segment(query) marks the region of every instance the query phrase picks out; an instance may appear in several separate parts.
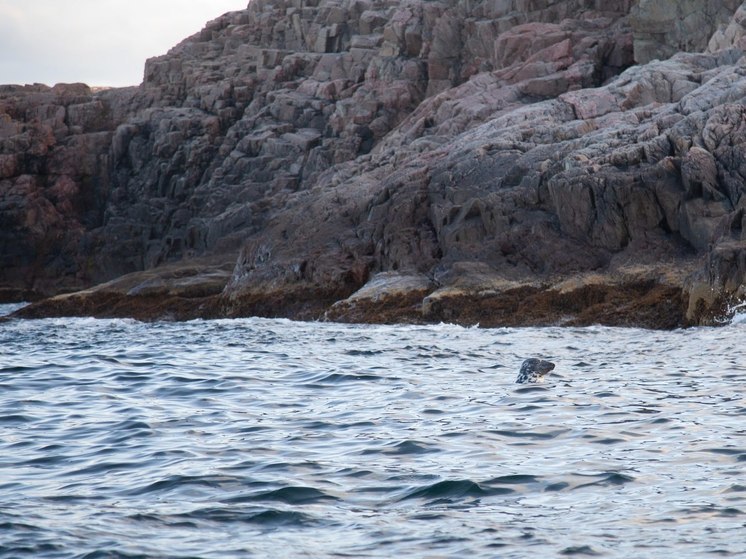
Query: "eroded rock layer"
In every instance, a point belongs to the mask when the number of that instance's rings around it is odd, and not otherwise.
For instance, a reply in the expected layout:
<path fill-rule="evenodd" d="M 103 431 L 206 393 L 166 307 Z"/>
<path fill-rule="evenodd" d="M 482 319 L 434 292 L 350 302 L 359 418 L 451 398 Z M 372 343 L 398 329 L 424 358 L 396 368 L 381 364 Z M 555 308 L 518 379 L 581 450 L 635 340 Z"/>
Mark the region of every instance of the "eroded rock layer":
<path fill-rule="evenodd" d="M 148 61 L 141 87 L 94 92 L 84 86 L 6 86 L 0 90 L 0 260 L 0 283 L 8 298 L 95 288 L 45 301 L 24 311 L 27 315 L 85 313 L 159 317 L 267 315 L 364 321 L 453 321 L 481 325 L 602 323 L 666 328 L 710 322 L 741 295 L 746 256 L 743 212 L 746 73 L 739 3 L 676 2 L 652 4 L 639 1 L 421 1 L 348 0 L 311 2 L 254 0 L 246 10 L 224 15 L 162 57 Z M 695 52 L 667 55 L 696 12 L 711 26 L 705 39 L 682 46 Z M 672 31 L 646 38 L 646 29 L 665 15 Z"/>

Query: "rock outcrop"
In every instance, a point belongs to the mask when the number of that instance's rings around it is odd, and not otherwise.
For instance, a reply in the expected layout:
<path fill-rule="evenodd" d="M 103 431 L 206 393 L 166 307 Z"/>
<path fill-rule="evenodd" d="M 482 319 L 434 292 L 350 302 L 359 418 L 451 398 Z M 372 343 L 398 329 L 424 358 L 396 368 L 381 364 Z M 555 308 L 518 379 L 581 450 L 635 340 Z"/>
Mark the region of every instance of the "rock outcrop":
<path fill-rule="evenodd" d="M 741 0 L 639 0 L 633 8 L 632 24 L 634 31 L 635 62 L 644 64 L 656 59 L 666 59 L 679 52 L 700 52 L 705 50 L 712 35 L 728 24 L 737 8 L 741 5 Z"/>
<path fill-rule="evenodd" d="M 99 277 L 88 275 L 87 265 L 76 258 L 76 252 L 86 252 L 86 233 L 102 223 L 109 184 L 107 155 L 112 137 L 112 130 L 125 114 L 117 114 L 110 92 L 93 93 L 85 84 L 70 84 L 54 86 L 0 86 L 0 237 L 0 291 L 10 296 L 79 288 Z M 116 95 L 125 99 L 130 92 L 119 90 Z"/>
<path fill-rule="evenodd" d="M 81 293 L 58 296 L 24 310 L 25 315 L 85 313 L 159 317 L 268 315 L 363 321 L 452 321 L 485 325 L 602 323 L 666 328 L 711 322 L 729 302 L 743 295 L 745 241 L 743 212 L 746 70 L 742 48 L 744 10 L 731 2 L 658 2 L 568 0 L 552 2 L 516 0 L 501 2 L 348 0 L 311 2 L 254 0 L 246 10 L 224 15 L 162 57 L 148 61 L 140 88 L 92 92 L 83 86 L 7 88 L 0 91 L 2 153 L 0 160 L 2 286 L 11 294 L 64 292 L 106 282 Z M 676 50 L 704 50 L 708 53 L 679 53 L 669 59 L 632 66 L 652 52 L 645 30 L 664 13 L 672 15 L 658 39 L 670 46 L 686 34 L 689 14 L 704 14 L 712 31 L 703 41 L 681 44 Z"/>

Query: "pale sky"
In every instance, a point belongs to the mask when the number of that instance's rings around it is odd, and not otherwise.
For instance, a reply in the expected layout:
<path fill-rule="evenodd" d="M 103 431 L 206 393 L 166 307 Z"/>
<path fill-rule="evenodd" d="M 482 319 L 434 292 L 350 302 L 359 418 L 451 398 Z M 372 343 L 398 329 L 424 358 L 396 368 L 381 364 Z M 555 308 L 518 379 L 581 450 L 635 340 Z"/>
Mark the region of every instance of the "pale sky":
<path fill-rule="evenodd" d="M 209 21 L 227 12 L 246 8 L 249 0 L 0 0 L 0 84 L 83 82 L 93 86 L 118 86 L 137 85 L 142 81 L 145 59 L 165 53 L 183 39 L 199 31 Z"/>

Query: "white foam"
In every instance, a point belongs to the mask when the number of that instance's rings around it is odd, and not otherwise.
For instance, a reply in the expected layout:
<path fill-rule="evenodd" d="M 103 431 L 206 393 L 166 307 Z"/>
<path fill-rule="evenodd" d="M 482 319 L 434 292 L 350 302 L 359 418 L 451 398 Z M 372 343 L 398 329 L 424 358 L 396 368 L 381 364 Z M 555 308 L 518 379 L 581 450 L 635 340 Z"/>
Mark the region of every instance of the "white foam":
<path fill-rule="evenodd" d="M 746 302 L 741 302 L 729 307 L 726 316 L 731 317 L 728 321 L 728 319 L 724 320 L 726 324 L 734 325 L 741 324 L 746 322 Z"/>
<path fill-rule="evenodd" d="M 23 302 L 19 302 L 21 303 L 0 304 L 0 316 L 6 316 L 25 306 L 26 306 L 30 303 Z"/>
<path fill-rule="evenodd" d="M 743 313 L 735 313 L 730 322 L 731 325 L 736 325 L 746 323 L 746 312 L 741 312 Z"/>

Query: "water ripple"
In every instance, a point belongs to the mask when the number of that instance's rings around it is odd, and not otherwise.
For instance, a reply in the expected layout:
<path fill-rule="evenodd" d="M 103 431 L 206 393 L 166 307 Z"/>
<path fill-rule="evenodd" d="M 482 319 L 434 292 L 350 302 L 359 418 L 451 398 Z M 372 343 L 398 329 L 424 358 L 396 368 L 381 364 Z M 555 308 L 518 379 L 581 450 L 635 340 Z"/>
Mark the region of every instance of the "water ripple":
<path fill-rule="evenodd" d="M 629 557 L 743 555 L 742 532 L 746 522 L 746 487 L 740 480 L 746 456 L 742 387 L 746 378 L 742 348 L 743 326 L 663 332 L 601 328 L 484 330 L 451 326 L 355 326 L 254 319 L 145 324 L 127 320 L 54 319 L 0 323 L 0 557 L 26 558 L 141 557 L 153 558 L 314 557 Z M 543 385 L 525 387 L 513 384 L 521 359 L 538 353 L 551 357 L 558 367 Z"/>

